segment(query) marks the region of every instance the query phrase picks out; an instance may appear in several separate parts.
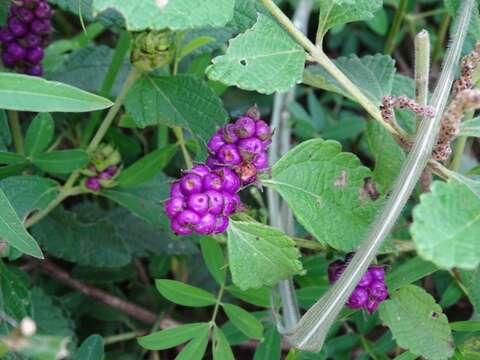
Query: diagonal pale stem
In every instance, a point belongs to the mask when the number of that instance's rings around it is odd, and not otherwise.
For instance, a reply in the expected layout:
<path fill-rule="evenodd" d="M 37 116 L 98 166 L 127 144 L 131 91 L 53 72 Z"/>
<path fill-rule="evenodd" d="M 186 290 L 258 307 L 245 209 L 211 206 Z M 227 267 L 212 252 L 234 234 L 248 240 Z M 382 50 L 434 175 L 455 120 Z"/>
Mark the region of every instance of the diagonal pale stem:
<path fill-rule="evenodd" d="M 300 321 L 294 332 L 288 338 L 293 345 L 303 350 L 312 351 L 320 350 L 326 338 L 328 331 L 350 295 L 374 258 L 379 248 L 395 223 L 426 165 L 432 150 L 439 130 L 441 118 L 446 105 L 453 81 L 456 67 L 459 59 L 468 28 L 470 17 L 473 10 L 474 0 L 467 0 L 462 3 L 455 28 L 452 33 L 452 44 L 447 54 L 442 72 L 430 104 L 436 108 L 436 116 L 430 121 L 422 121 L 420 128 L 412 149 L 402 169 L 390 197 L 377 217 L 377 220 L 366 238 L 340 278 L 322 298 L 310 308 Z"/>

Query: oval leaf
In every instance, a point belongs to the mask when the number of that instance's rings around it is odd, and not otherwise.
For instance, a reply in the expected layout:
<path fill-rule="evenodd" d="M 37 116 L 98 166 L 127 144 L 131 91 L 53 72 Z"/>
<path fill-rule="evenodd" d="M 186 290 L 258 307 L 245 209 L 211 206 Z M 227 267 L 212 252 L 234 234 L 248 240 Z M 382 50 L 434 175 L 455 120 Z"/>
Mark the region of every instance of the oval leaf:
<path fill-rule="evenodd" d="M 251 338 L 257 339 L 261 339 L 263 335 L 263 326 L 261 322 L 251 314 L 247 311 L 238 306 L 231 304 L 222 304 L 224 310 L 229 319 L 235 327 L 247 336 Z"/>
<path fill-rule="evenodd" d="M 185 306 L 196 307 L 200 307 L 212 305 L 216 303 L 215 297 L 207 291 L 177 281 L 164 279 L 160 280 L 156 280 L 155 282 L 157 290 L 167 299 L 177 304 Z"/>
<path fill-rule="evenodd" d="M 110 100 L 87 92 L 77 88 L 57 82 L 48 81 L 42 78 L 10 73 L 0 73 L 0 109 L 4 109 L 21 111 L 44 112 L 88 112 L 108 108 L 114 105 Z"/>
<path fill-rule="evenodd" d="M 51 115 L 47 113 L 41 113 L 34 118 L 27 131 L 25 141 L 26 152 L 27 156 L 36 155 L 42 152 L 46 149 L 53 139 L 55 126 L 53 119 Z"/>
<path fill-rule="evenodd" d="M 229 343 L 226 337 L 221 329 L 215 326 L 214 330 L 212 342 L 213 360 L 235 360 L 233 353 Z"/>
<path fill-rule="evenodd" d="M 209 338 L 209 328 L 202 330 L 202 333 L 196 336 L 192 341 L 187 344 L 177 356 L 174 360 L 202 360 L 204 356 L 208 344 Z"/>
<path fill-rule="evenodd" d="M 203 237 L 200 242 L 203 258 L 206 264 L 209 271 L 214 278 L 219 284 L 223 284 L 225 282 L 226 274 L 226 268 L 224 255 L 223 251 L 221 247 L 216 240 L 210 237 Z"/>
<path fill-rule="evenodd" d="M 89 160 L 87 153 L 82 150 L 77 149 L 73 150 L 62 150 L 45 153 L 34 156 L 32 159 L 33 164 L 42 170 L 46 172 L 61 174 L 68 174 L 85 166 Z"/>
<path fill-rule="evenodd" d="M 11 165 L 24 163 L 27 159 L 22 155 L 16 153 L 8 152 L 0 152 L 0 164 Z"/>
<path fill-rule="evenodd" d="M 104 347 L 103 338 L 98 335 L 91 335 L 85 340 L 83 342 L 80 347 L 75 354 L 74 360 L 102 360 L 104 355 Z"/>
<path fill-rule="evenodd" d="M 139 344 L 144 348 L 150 350 L 162 350 L 174 347 L 202 334 L 206 330 L 208 330 L 208 323 L 192 323 L 178 326 L 161 331 L 156 332 L 149 335 L 138 338 Z"/>

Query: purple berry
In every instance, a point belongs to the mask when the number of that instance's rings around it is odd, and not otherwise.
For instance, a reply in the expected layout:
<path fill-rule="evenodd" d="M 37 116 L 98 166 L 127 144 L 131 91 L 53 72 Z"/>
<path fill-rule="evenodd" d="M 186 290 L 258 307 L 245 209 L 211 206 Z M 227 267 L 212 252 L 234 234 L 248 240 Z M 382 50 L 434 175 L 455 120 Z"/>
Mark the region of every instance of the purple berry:
<path fill-rule="evenodd" d="M 370 272 L 368 271 L 367 271 L 360 280 L 357 286 L 364 287 L 366 288 L 367 287 L 371 284 L 373 279 Z"/>
<path fill-rule="evenodd" d="M 384 283 L 379 281 L 374 281 L 370 286 L 369 288 L 369 292 L 370 296 L 374 298 L 376 301 L 380 302 L 384 300 L 388 297 L 388 290 Z"/>
<path fill-rule="evenodd" d="M 0 28 L 0 42 L 4 43 L 8 43 L 14 41 L 16 37 L 15 36 L 9 29 L 5 27 L 6 28 Z"/>
<path fill-rule="evenodd" d="M 85 182 L 85 187 L 94 192 L 98 191 L 100 188 L 100 183 L 96 176 L 95 178 L 93 175 L 93 177 L 89 177 Z"/>
<path fill-rule="evenodd" d="M 170 190 L 170 197 L 183 197 L 184 195 L 181 189 L 180 182 L 181 181 L 176 181 L 172 183 Z"/>
<path fill-rule="evenodd" d="M 43 68 L 41 64 L 37 64 L 30 67 L 28 67 L 24 70 L 25 74 L 32 76 L 42 76 L 43 72 Z"/>
<path fill-rule="evenodd" d="M 210 190 L 214 190 L 218 191 L 222 190 L 222 178 L 216 174 L 210 173 L 203 178 L 203 187 L 204 191 Z"/>
<path fill-rule="evenodd" d="M 237 207 L 237 199 L 232 194 L 227 192 L 223 192 L 224 203 L 223 214 L 224 216 L 228 216 L 232 214 L 236 211 Z"/>
<path fill-rule="evenodd" d="M 113 165 L 109 166 L 106 170 L 111 177 L 115 176 L 118 170 L 117 166 Z"/>
<path fill-rule="evenodd" d="M 216 216 L 210 213 L 207 213 L 201 218 L 199 222 L 195 227 L 196 232 L 203 235 L 207 235 L 212 234 L 215 229 L 216 223 Z"/>
<path fill-rule="evenodd" d="M 28 24 L 34 20 L 35 16 L 35 14 L 30 10 L 24 7 L 19 7 L 15 12 L 15 13 L 22 22 Z"/>
<path fill-rule="evenodd" d="M 209 197 L 205 194 L 201 193 L 197 193 L 189 196 L 188 201 L 188 207 L 195 212 L 200 215 L 203 215 L 207 213 L 209 205 Z"/>
<path fill-rule="evenodd" d="M 336 260 L 329 264 L 328 269 L 328 279 L 330 284 L 332 284 L 337 281 L 340 276 L 344 270 L 345 268 L 345 263 L 341 260 Z"/>
<path fill-rule="evenodd" d="M 200 217 L 196 212 L 187 209 L 179 213 L 176 218 L 177 222 L 182 226 L 192 226 L 197 225 L 200 221 Z"/>
<path fill-rule="evenodd" d="M 28 29 L 26 25 L 21 22 L 18 18 L 14 17 L 10 17 L 8 21 L 8 27 L 11 33 L 18 37 L 22 37 L 26 35 L 28 31 Z"/>
<path fill-rule="evenodd" d="M 347 305 L 350 309 L 358 309 L 364 306 L 367 302 L 369 297 L 368 296 L 368 292 L 364 289 L 360 287 L 357 287 L 352 294 L 348 300 Z"/>
<path fill-rule="evenodd" d="M 13 56 L 9 53 L 8 52 L 4 52 L 1 56 L 3 63 L 7 68 L 14 68 L 16 63 L 16 61 Z"/>
<path fill-rule="evenodd" d="M 220 192 L 213 190 L 209 190 L 204 193 L 208 196 L 209 200 L 209 207 L 208 211 L 213 214 L 216 215 L 222 213 L 224 206 L 224 200 L 223 196 Z"/>
<path fill-rule="evenodd" d="M 188 235 L 192 233 L 192 229 L 187 226 L 183 226 L 181 225 L 176 221 L 172 221 L 171 224 L 171 228 L 173 232 L 177 235 Z"/>
<path fill-rule="evenodd" d="M 260 120 L 256 122 L 256 127 L 255 136 L 259 138 L 261 141 L 270 140 L 271 136 L 272 136 L 270 128 L 268 124 L 262 120 Z"/>
<path fill-rule="evenodd" d="M 189 195 L 194 193 L 198 193 L 202 191 L 202 179 L 199 175 L 193 174 L 185 174 L 180 181 L 180 183 L 182 191 L 185 195 Z"/>
<path fill-rule="evenodd" d="M 28 50 L 25 58 L 27 62 L 28 62 L 34 65 L 40 63 L 44 56 L 44 52 L 42 48 L 40 47 L 36 47 Z"/>
<path fill-rule="evenodd" d="M 34 48 L 39 47 L 42 45 L 42 41 L 43 42 L 41 37 L 32 33 L 28 33 L 24 38 L 25 45 L 29 48 Z"/>
<path fill-rule="evenodd" d="M 236 165 L 240 164 L 241 160 L 240 154 L 236 146 L 232 144 L 228 144 L 223 146 L 219 149 L 218 154 L 219 162 L 226 165 Z"/>
<path fill-rule="evenodd" d="M 207 166 L 211 169 L 214 170 L 221 168 L 218 161 L 215 157 L 209 156 L 206 161 Z"/>
<path fill-rule="evenodd" d="M 49 4 L 45 2 L 39 2 L 35 11 L 35 15 L 37 18 L 44 19 L 48 18 L 52 16 L 52 10 Z"/>
<path fill-rule="evenodd" d="M 255 135 L 256 129 L 256 125 L 254 120 L 249 117 L 243 116 L 245 117 L 241 117 L 236 121 L 234 130 L 236 135 L 239 137 L 237 138 L 243 139 L 251 137 Z"/>
<path fill-rule="evenodd" d="M 225 167 L 219 170 L 219 172 L 221 174 L 222 182 L 222 189 L 227 192 L 234 194 L 239 190 L 241 186 L 241 182 L 239 178 L 235 172 L 228 168 Z"/>
<path fill-rule="evenodd" d="M 222 146 L 226 144 L 226 143 L 223 138 L 222 134 L 219 134 L 217 133 L 211 137 L 207 145 L 208 149 L 211 153 L 216 153 Z"/>
<path fill-rule="evenodd" d="M 229 220 L 228 217 L 224 216 L 218 216 L 216 220 L 215 231 L 215 233 L 221 233 L 225 232 L 229 224 Z"/>
<path fill-rule="evenodd" d="M 238 137 L 236 134 L 236 128 L 234 124 L 227 124 L 224 128 L 223 133 L 223 137 L 226 142 L 232 144 L 237 142 L 238 141 Z"/>
<path fill-rule="evenodd" d="M 110 180 L 112 176 L 110 174 L 108 171 L 104 171 L 102 172 L 98 175 L 98 178 L 101 180 Z"/>
<path fill-rule="evenodd" d="M 31 22 L 30 27 L 33 33 L 40 35 L 46 34 L 52 30 L 51 23 L 49 20 L 45 19 L 36 19 Z"/>
<path fill-rule="evenodd" d="M 267 150 L 271 144 L 273 142 L 271 141 L 273 140 L 270 139 L 262 141 L 262 146 L 264 150 Z"/>
<path fill-rule="evenodd" d="M 369 268 L 369 272 L 371 273 L 373 279 L 381 281 L 384 281 L 385 277 L 385 275 L 384 268 L 379 266 L 372 266 Z"/>
<path fill-rule="evenodd" d="M 164 208 L 166 213 L 170 218 L 174 218 L 175 217 L 186 208 L 186 206 L 184 198 L 180 197 L 175 197 L 167 200 L 164 204 Z"/>
<path fill-rule="evenodd" d="M 13 43 L 8 44 L 6 48 L 7 51 L 12 57 L 15 61 L 20 61 L 24 59 L 26 54 L 26 50 L 21 46 L 15 42 L 11 42 Z"/>
<path fill-rule="evenodd" d="M 238 148 L 240 152 L 242 159 L 246 160 L 247 161 L 252 160 L 263 151 L 263 148 L 262 143 L 258 138 L 254 137 L 249 137 L 251 138 L 246 138 L 239 141 L 238 144 Z"/>
<path fill-rule="evenodd" d="M 268 156 L 266 152 L 261 152 L 260 155 L 259 153 L 253 163 L 257 169 L 259 171 L 266 170 L 268 167 L 269 166 L 268 161 Z"/>
<path fill-rule="evenodd" d="M 211 173 L 209 167 L 203 164 L 197 164 L 192 167 L 192 169 L 188 171 L 197 175 L 198 175 L 203 178 L 205 176 Z"/>
<path fill-rule="evenodd" d="M 376 311 L 380 303 L 376 300 L 373 298 L 369 298 L 366 303 L 365 307 L 369 314 L 371 314 Z"/>

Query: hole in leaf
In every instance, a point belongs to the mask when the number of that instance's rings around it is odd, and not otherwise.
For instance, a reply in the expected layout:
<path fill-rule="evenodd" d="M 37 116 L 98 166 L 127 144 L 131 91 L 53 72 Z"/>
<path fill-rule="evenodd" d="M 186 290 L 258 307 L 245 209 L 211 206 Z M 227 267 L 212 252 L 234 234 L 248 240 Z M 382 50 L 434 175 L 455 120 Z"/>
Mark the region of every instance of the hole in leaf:
<path fill-rule="evenodd" d="M 240 63 L 242 66 L 246 66 L 247 64 L 247 60 L 246 59 L 242 59 L 241 58 Z"/>

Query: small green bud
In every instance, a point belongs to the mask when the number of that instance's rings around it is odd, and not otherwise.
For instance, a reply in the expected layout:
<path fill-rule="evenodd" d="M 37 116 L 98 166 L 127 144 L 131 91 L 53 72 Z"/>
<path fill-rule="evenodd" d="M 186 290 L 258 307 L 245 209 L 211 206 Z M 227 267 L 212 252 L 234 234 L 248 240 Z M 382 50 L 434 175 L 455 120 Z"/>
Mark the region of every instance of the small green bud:
<path fill-rule="evenodd" d="M 164 66 L 168 64 L 173 60 L 175 49 L 173 38 L 173 33 L 167 29 L 157 31 L 149 31 L 138 33 L 134 36 L 134 40 L 131 55 L 131 61 L 133 65 L 142 71 L 150 71 Z"/>

